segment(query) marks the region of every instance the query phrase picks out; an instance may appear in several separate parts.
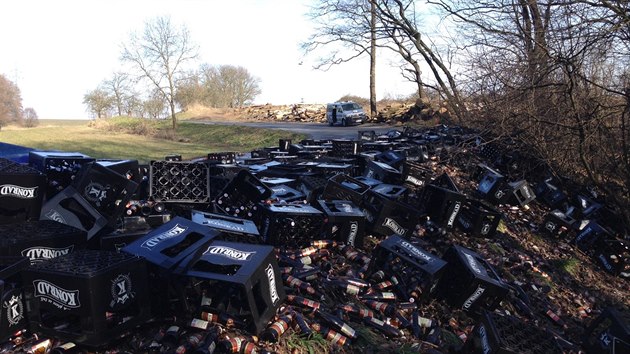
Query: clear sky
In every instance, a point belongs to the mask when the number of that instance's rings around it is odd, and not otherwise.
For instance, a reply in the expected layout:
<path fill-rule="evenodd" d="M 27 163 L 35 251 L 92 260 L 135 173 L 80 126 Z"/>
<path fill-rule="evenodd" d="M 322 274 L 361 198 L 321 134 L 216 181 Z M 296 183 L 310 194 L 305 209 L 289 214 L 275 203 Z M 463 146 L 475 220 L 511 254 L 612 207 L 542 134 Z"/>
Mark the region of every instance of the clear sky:
<path fill-rule="evenodd" d="M 192 39 L 200 48 L 199 64 L 222 65 L 226 64 L 242 66 L 261 80 L 262 94 L 256 99 L 255 104 L 327 103 L 347 94 L 369 97 L 369 65 L 367 59 L 340 65 L 328 71 L 314 70 L 315 55 L 304 56 L 298 45 L 314 31 L 306 15 L 310 1 L 302 0 L 10 0 L 3 3 L 0 15 L 0 72 L 17 84 L 21 91 L 24 107 L 33 107 L 41 118 L 87 118 L 86 108 L 82 103 L 84 94 L 95 89 L 102 80 L 111 78 L 114 73 L 123 69 L 119 60 L 122 45 L 133 31 L 142 32 L 145 21 L 160 16 L 169 16 L 174 25 L 184 24 L 189 30 Z M 413 86 L 401 77 L 398 68 L 393 67 L 391 59 L 383 59 L 377 68 L 377 97 L 407 95 L 413 91 Z"/>

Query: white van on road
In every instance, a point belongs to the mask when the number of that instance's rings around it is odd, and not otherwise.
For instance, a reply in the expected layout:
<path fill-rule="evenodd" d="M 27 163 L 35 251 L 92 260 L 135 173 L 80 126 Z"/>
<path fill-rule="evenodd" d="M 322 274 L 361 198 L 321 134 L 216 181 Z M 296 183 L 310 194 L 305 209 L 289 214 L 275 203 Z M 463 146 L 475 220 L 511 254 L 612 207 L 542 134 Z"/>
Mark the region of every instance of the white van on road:
<path fill-rule="evenodd" d="M 343 102 L 327 103 L 326 118 L 327 122 L 330 126 L 337 125 L 346 126 L 360 124 L 366 121 L 367 117 L 362 107 L 357 103 L 349 101 L 345 101 Z"/>

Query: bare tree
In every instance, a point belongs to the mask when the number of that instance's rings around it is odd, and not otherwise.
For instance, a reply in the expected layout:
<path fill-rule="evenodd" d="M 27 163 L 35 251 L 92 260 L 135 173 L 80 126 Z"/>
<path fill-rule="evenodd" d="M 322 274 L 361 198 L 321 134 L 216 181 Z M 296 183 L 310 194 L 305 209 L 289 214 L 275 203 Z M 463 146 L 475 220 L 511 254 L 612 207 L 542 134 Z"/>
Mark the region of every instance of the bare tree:
<path fill-rule="evenodd" d="M 105 90 L 99 87 L 85 94 L 83 100 L 83 104 L 87 105 L 87 110 L 98 118 L 103 118 L 108 116 L 114 104 L 114 98 Z"/>
<path fill-rule="evenodd" d="M 423 98 L 423 87 L 430 87 L 446 98 L 446 102 L 450 110 L 460 121 L 464 121 L 468 115 L 467 110 L 456 81 L 449 67 L 448 63 L 434 45 L 429 36 L 422 33 L 421 23 L 417 19 L 418 15 L 415 10 L 415 0 L 391 0 L 389 1 L 375 1 L 375 13 L 380 24 L 378 31 L 384 35 L 388 40 L 386 47 L 397 53 L 409 66 L 404 69 L 410 79 L 417 82 L 419 98 Z M 422 79 L 421 62 L 429 67 L 435 85 L 427 84 L 428 80 Z"/>
<path fill-rule="evenodd" d="M 22 119 L 22 100 L 20 91 L 17 85 L 16 85 L 11 81 L 7 79 L 4 75 L 0 75 L 0 129 L 9 123 L 14 122 L 20 122 Z"/>
<path fill-rule="evenodd" d="M 309 16 L 318 26 L 314 34 L 301 44 L 306 53 L 315 53 L 324 48 L 328 50 L 319 59 L 314 68 L 327 70 L 333 65 L 345 63 L 366 55 L 370 58 L 370 67 L 369 71 L 370 79 L 370 107 L 371 117 L 376 117 L 377 113 L 376 100 L 376 51 L 378 35 L 377 29 L 375 0 L 320 0 L 311 9 Z"/>
<path fill-rule="evenodd" d="M 104 80 L 101 85 L 102 88 L 108 92 L 112 96 L 114 100 L 114 104 L 116 111 L 119 116 L 123 115 L 125 113 L 125 109 L 126 101 L 130 99 L 131 95 L 131 91 L 133 86 L 130 78 L 128 74 L 123 72 L 115 72 L 110 80 Z"/>
<path fill-rule="evenodd" d="M 550 173 L 568 176 L 575 180 L 588 184 L 603 192 L 625 217 L 626 227 L 630 227 L 630 157 L 628 150 L 630 143 L 629 97 L 630 51 L 630 5 L 627 1 L 621 2 L 580 0 L 555 2 L 547 0 L 530 0 L 481 2 L 470 0 L 431 0 L 431 4 L 438 5 L 460 30 L 460 47 L 466 48 L 470 61 L 466 62 L 467 89 L 479 108 L 475 113 L 481 126 L 499 136 L 516 136 L 549 165 Z"/>
<path fill-rule="evenodd" d="M 173 130 L 177 130 L 176 105 L 176 82 L 178 77 L 185 70 L 184 64 L 196 58 L 198 48 L 191 41 L 189 32 L 185 26 L 175 28 L 168 17 L 159 17 L 145 23 L 145 27 L 142 35 L 131 34 L 129 42 L 123 45 L 122 61 L 131 63 L 135 69 L 139 71 L 141 77 L 149 80 L 153 87 L 157 89 L 163 99 L 169 106 Z"/>
<path fill-rule="evenodd" d="M 152 96 L 143 102 L 143 111 L 149 118 L 158 119 L 162 117 L 167 107 L 164 101 L 161 97 L 161 93 L 155 91 Z"/>
<path fill-rule="evenodd" d="M 260 80 L 254 76 L 244 67 L 228 65 L 214 66 L 207 64 L 203 64 L 200 69 L 198 86 L 202 90 L 197 94 L 204 104 L 213 107 L 241 107 L 251 103 L 261 92 L 259 85 Z M 194 90 L 197 83 L 193 83 L 188 90 Z"/>
<path fill-rule="evenodd" d="M 39 124 L 38 117 L 37 113 L 36 113 L 35 109 L 31 108 L 32 107 L 28 107 L 24 109 L 23 114 L 24 118 L 23 119 L 23 125 L 26 127 L 34 127 L 38 125 Z"/>
<path fill-rule="evenodd" d="M 177 85 L 176 100 L 178 104 L 183 110 L 187 110 L 192 104 L 203 104 L 204 98 L 204 90 L 202 86 L 199 72 L 196 70 L 191 70 L 178 80 Z"/>

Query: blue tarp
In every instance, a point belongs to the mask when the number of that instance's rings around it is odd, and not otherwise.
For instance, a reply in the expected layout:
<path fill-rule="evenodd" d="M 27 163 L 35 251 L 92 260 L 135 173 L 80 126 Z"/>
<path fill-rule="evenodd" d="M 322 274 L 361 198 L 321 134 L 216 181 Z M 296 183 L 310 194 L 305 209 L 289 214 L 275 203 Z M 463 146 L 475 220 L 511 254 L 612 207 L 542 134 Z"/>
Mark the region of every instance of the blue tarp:
<path fill-rule="evenodd" d="M 33 151 L 35 149 L 22 146 L 5 143 L 0 142 L 0 157 L 8 159 L 20 163 L 28 163 L 29 157 L 29 151 Z"/>

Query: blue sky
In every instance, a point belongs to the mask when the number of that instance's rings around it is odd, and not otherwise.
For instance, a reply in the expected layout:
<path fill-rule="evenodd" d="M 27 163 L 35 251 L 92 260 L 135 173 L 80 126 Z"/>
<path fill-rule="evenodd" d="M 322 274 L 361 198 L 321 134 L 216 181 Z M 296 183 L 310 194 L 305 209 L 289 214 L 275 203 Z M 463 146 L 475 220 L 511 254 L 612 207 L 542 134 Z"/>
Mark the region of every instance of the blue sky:
<path fill-rule="evenodd" d="M 304 56 L 298 45 L 307 38 L 313 29 L 305 15 L 310 1 L 299 0 L 86 0 L 11 0 L 4 4 L 0 17 L 0 72 L 20 87 L 24 107 L 33 107 L 41 118 L 88 118 L 82 101 L 83 96 L 116 71 L 123 69 L 119 60 L 121 44 L 127 40 L 131 32 L 143 30 L 145 21 L 160 16 L 169 16 L 175 25 L 183 24 L 189 29 L 192 39 L 200 48 L 199 63 L 239 65 L 247 68 L 251 74 L 260 78 L 262 93 L 254 103 L 290 104 L 303 101 L 307 103 L 326 103 L 347 94 L 368 97 L 369 68 L 367 59 L 337 66 L 325 72 L 311 68 L 317 56 Z M 407 95 L 413 91 L 413 86 L 402 78 L 390 59 L 382 59 L 377 69 L 377 97 Z"/>

